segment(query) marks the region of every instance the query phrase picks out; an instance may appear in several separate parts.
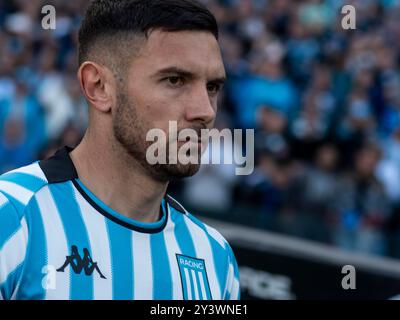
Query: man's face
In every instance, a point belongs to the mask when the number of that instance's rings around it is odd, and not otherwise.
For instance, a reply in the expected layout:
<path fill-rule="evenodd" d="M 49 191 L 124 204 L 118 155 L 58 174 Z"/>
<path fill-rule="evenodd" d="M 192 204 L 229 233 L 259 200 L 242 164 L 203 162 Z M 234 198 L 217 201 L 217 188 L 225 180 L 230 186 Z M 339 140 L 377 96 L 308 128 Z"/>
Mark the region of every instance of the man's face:
<path fill-rule="evenodd" d="M 119 83 L 117 90 L 117 107 L 113 114 L 113 124 L 114 134 L 117 140 L 154 178 L 163 181 L 190 176 L 196 173 L 199 168 L 199 164 L 177 164 L 164 164 L 150 165 L 146 159 L 146 150 L 153 142 L 146 142 L 146 136 L 149 130 L 156 128 L 164 131 L 168 142 L 169 126 L 169 121 L 177 121 L 178 132 L 187 128 L 195 129 L 200 138 L 200 130 L 213 128 L 217 107 L 218 94 L 225 76 L 225 72 L 218 43 L 211 33 L 194 31 L 166 32 L 155 29 L 143 44 L 138 55 L 131 64 L 124 83 Z M 205 146 L 200 143 L 194 147 L 204 150 Z M 178 151 L 182 144 L 178 143 Z"/>

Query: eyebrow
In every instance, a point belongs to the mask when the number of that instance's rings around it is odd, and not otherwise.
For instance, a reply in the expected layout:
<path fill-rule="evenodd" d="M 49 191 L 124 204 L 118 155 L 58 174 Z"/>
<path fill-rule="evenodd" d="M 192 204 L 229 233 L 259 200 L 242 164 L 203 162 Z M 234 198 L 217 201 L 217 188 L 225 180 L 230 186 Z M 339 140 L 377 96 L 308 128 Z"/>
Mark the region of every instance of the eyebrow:
<path fill-rule="evenodd" d="M 155 76 L 165 75 L 170 74 L 177 74 L 177 75 L 189 78 L 195 78 L 195 74 L 191 72 L 178 67 L 172 66 L 173 67 L 168 67 L 160 70 L 156 72 Z M 226 76 L 221 76 L 209 80 L 209 82 L 222 84 L 226 82 Z"/>

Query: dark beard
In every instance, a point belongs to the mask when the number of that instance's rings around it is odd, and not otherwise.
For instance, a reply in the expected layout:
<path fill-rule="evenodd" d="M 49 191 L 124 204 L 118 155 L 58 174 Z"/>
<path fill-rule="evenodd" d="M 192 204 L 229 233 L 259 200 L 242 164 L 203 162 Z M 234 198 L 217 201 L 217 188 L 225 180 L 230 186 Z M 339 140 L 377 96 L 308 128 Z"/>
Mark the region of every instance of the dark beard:
<path fill-rule="evenodd" d="M 150 141 L 146 141 L 146 136 L 148 129 L 144 123 L 138 118 L 136 108 L 133 102 L 129 98 L 121 88 L 117 97 L 117 106 L 113 120 L 113 130 L 115 138 L 128 154 L 134 158 L 145 171 L 154 179 L 158 181 L 165 182 L 176 180 L 192 176 L 197 173 L 200 167 L 200 161 L 196 164 L 179 164 L 169 164 L 169 159 L 166 164 L 149 164 L 146 158 L 146 153 L 149 146 L 154 143 Z M 169 150 L 169 144 L 167 141 L 167 150 Z"/>

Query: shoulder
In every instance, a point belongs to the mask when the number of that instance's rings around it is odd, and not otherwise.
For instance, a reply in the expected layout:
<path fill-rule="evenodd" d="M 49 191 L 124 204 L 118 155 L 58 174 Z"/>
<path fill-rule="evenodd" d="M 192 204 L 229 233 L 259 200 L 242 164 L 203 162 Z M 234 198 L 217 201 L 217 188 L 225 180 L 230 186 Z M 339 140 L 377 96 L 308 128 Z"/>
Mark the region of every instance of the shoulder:
<path fill-rule="evenodd" d="M 38 162 L 32 164 L 6 173 L 0 176 L 0 194 L 2 195 L 0 199 L 12 205 L 20 216 L 23 214 L 24 209 L 38 191 L 48 184 L 46 177 Z"/>
<path fill-rule="evenodd" d="M 184 208 L 185 207 L 175 199 L 168 195 L 167 194 L 167 199 L 170 206 L 173 207 L 174 211 L 178 211 L 177 214 L 181 215 L 182 219 L 190 230 L 196 241 L 204 240 L 208 240 L 213 248 L 220 250 L 221 249 L 231 254 L 232 250 L 228 242 L 220 232 L 203 221 L 195 216 Z M 207 236 L 204 239 L 204 233 Z"/>

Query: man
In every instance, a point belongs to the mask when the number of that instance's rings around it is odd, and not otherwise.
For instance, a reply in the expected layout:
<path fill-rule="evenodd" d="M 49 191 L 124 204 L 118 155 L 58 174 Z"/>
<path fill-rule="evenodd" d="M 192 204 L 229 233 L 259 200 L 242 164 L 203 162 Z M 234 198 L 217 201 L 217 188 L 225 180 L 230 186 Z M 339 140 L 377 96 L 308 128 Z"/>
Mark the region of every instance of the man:
<path fill-rule="evenodd" d="M 89 126 L 81 143 L 73 150 L 65 148 L 51 158 L 3 175 L 0 180 L 0 296 L 4 299 L 239 299 L 238 268 L 232 251 L 225 239 L 216 231 L 196 219 L 166 193 L 168 182 L 172 179 L 193 175 L 199 169 L 199 164 L 149 164 L 145 155 L 150 143 L 146 141 L 146 133 L 153 128 L 160 128 L 168 135 L 169 121 L 177 121 L 178 131 L 188 128 L 198 131 L 212 127 L 217 109 L 217 99 L 225 74 L 217 40 L 218 31 L 215 19 L 207 9 L 193 0 L 95 0 L 89 7 L 79 33 L 79 63 L 78 78 L 89 105 Z M 204 147 L 199 141 L 194 147 Z"/>

